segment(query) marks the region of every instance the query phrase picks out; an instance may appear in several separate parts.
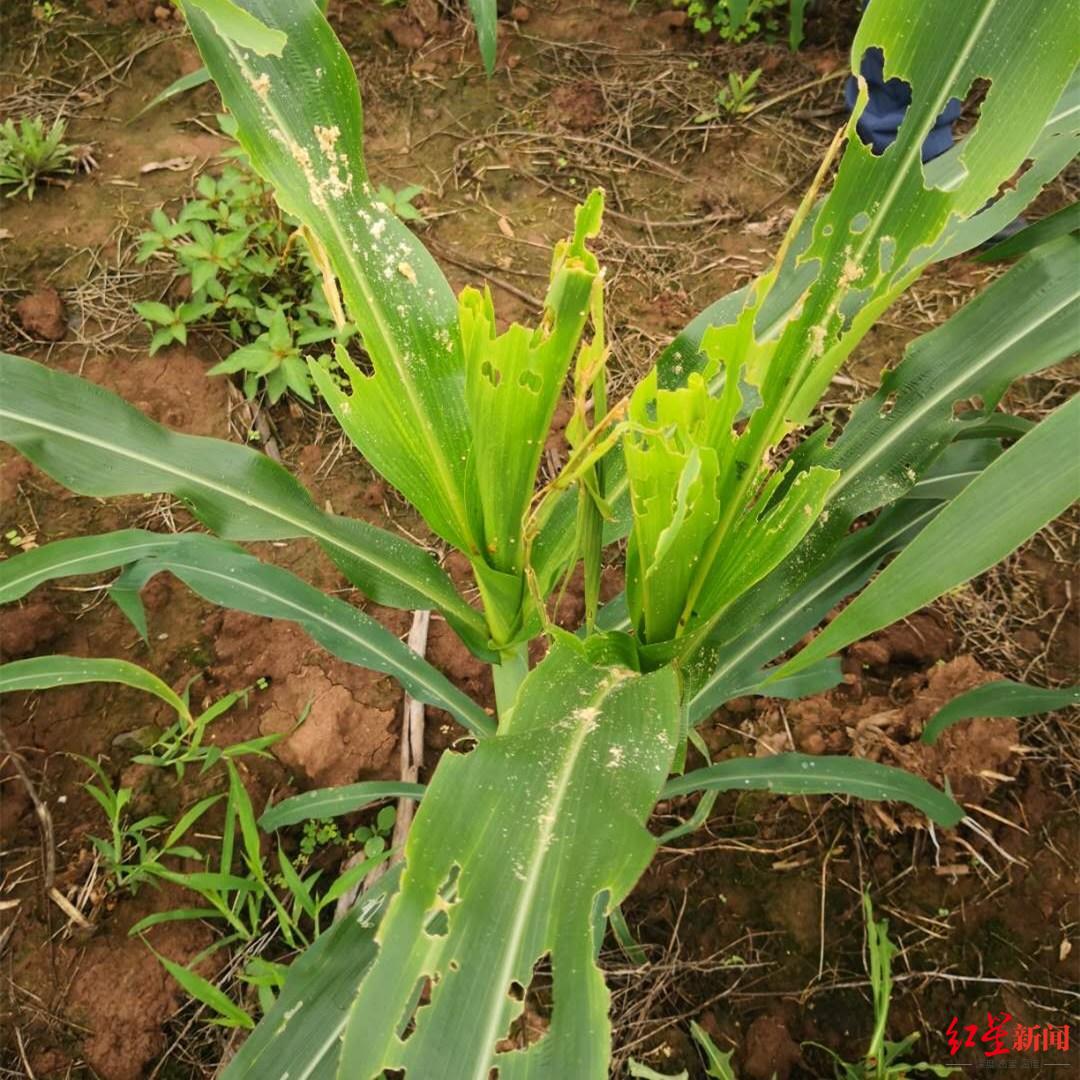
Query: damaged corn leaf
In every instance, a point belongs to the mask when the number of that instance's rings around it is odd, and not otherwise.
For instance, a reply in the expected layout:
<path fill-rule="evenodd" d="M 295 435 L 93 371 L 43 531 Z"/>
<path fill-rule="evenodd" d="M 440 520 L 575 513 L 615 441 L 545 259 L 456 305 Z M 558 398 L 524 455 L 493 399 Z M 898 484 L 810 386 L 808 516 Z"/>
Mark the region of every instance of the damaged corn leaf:
<path fill-rule="evenodd" d="M 910 85 L 912 100 L 893 144 L 879 157 L 853 133 L 857 115 L 849 126 L 849 141 L 833 188 L 817 215 L 808 247 L 798 254 L 795 267 L 818 268 L 798 313 L 783 332 L 760 390 L 770 410 L 784 406 L 777 416 L 758 421 L 763 439 L 779 434 L 785 424 L 801 424 L 845 358 L 879 315 L 927 264 L 933 247 L 954 223 L 975 215 L 1022 166 L 1046 118 L 1050 115 L 1076 63 L 1075 44 L 1060 33 L 1060 7 L 1051 0 L 1033 0 L 1021 5 L 991 2 L 921 7 L 917 33 L 910 33 L 910 10 L 890 3 L 869 7 L 853 44 L 853 68 L 872 47 L 884 51 L 884 78 L 898 78 Z M 931 185 L 921 159 L 923 142 L 946 104 L 953 99 L 964 101 L 983 81 L 987 87 L 975 125 L 958 151 L 953 171 L 941 188 Z"/>
<path fill-rule="evenodd" d="M 380 953 L 361 984 L 346 1034 L 338 1076 L 365 1080 L 387 1069 L 405 1069 L 408 1075 L 486 1078 L 494 1068 L 502 1080 L 524 1077 L 595 1080 L 607 1077 L 610 1046 L 609 995 L 595 962 L 594 913 L 599 903 L 608 911 L 624 897 L 654 854 L 657 845 L 643 825 L 667 775 L 678 727 L 678 686 L 671 668 L 642 676 L 623 668 L 593 667 L 575 642 L 563 640 L 526 680 L 510 723 L 467 755 L 444 754 L 408 836 L 403 881 L 376 935 Z M 553 976 L 553 1009 L 548 1030 L 526 1049 L 496 1050 L 522 1012 L 535 965 L 549 960 Z M 417 993 L 426 985 L 431 996 L 417 1008 Z"/>
<path fill-rule="evenodd" d="M 1075 454 L 1077 425 L 1080 421 L 1080 398 L 1073 397 L 1025 434 L 953 499 L 906 549 L 810 643 L 779 669 L 773 677 L 785 677 L 904 617 L 1000 561 L 1080 498 L 1080 462 Z"/>
<path fill-rule="evenodd" d="M 986 425 L 1010 419 L 994 410 L 1011 382 L 1067 359 L 1075 349 L 1075 325 L 1080 306 L 1080 284 L 1073 269 L 1080 241 L 1072 236 L 1060 238 L 1030 254 L 944 324 L 910 344 L 899 366 L 884 374 L 880 391 L 858 406 L 839 437 L 830 446 L 831 425 L 825 424 L 793 454 L 793 471 L 818 466 L 839 472 L 818 522 L 795 553 L 730 612 L 704 650 L 726 669 L 743 633 L 754 637 L 809 580 L 832 577 L 834 567 L 843 564 L 848 532 L 856 519 L 907 495 L 919 499 L 952 497 L 1000 451 L 995 428 Z M 759 658 L 764 663 L 781 653 L 825 615 L 825 609 L 793 635 L 777 638 L 772 654 Z M 955 416 L 957 402 L 981 399 L 981 409 Z M 965 461 L 974 453 L 979 459 L 971 469 Z"/>
<path fill-rule="evenodd" d="M 798 476 L 781 498 L 772 499 L 784 473 L 761 470 L 748 483 L 737 452 L 746 434 L 737 434 L 734 426 L 742 401 L 736 371 L 729 362 L 720 396 L 711 397 L 704 377 L 695 373 L 683 389 L 657 390 L 655 372 L 640 384 L 630 404 L 630 432 L 623 444 L 633 512 L 633 528 L 627 551 L 627 603 L 632 622 L 642 642 L 655 645 L 679 637 L 697 624 L 714 620 L 732 600 L 770 572 L 810 529 L 837 473 L 815 467 Z"/>
<path fill-rule="evenodd" d="M 604 198 L 596 190 L 577 211 L 574 237 L 555 246 L 549 290 L 540 324 L 532 330 L 516 323 L 498 335 L 490 292 L 466 288 L 460 297 L 459 314 L 465 364 L 466 394 L 472 437 L 469 476 L 470 501 L 479 506 L 481 557 L 473 563 L 489 614 L 502 614 L 492 627 L 506 639 L 519 627 L 524 591 L 524 546 L 521 526 L 533 494 L 540 459 L 558 400 L 589 314 L 590 296 L 600 268 L 594 255 L 586 249 L 586 240 L 599 231 Z M 506 588 L 499 593 L 498 574 L 506 577 Z"/>
<path fill-rule="evenodd" d="M 879 157 L 855 135 L 855 124 L 866 97 L 861 95 L 848 129 L 849 139 L 833 188 L 804 232 L 811 191 L 776 262 L 783 268 L 790 250 L 781 303 L 769 302 L 773 271 L 745 294 L 743 306 L 727 325 L 707 331 L 702 342 L 707 359 L 702 375 L 710 383 L 734 370 L 760 393 L 761 404 L 751 416 L 736 453 L 740 478 L 733 500 L 745 505 L 768 455 L 791 428 L 804 422 L 838 368 L 883 310 L 918 275 L 951 222 L 975 215 L 1020 166 L 1040 129 L 1037 125 L 1050 114 L 1075 63 L 1072 46 L 1055 30 L 1055 6 L 1047 0 L 1000 10 L 998 5 L 936 6 L 921 14 L 919 35 L 906 33 L 909 11 L 888 5 L 868 9 L 852 51 L 856 64 L 868 48 L 881 48 L 885 55 L 885 77 L 903 79 L 911 86 L 912 100 L 895 142 Z M 950 98 L 964 99 L 980 79 L 991 80 L 977 124 L 958 151 L 947 188 L 929 186 L 921 161 L 922 142 Z"/>
<path fill-rule="evenodd" d="M 806 201 L 772 270 L 754 286 L 723 300 L 697 319 L 659 361 L 659 386 L 679 386 L 696 370 L 715 388 L 730 362 L 760 394 L 761 405 L 753 414 L 738 457 L 750 476 L 791 428 L 802 424 L 841 364 L 883 311 L 931 260 L 985 239 L 984 208 L 1035 153 L 1040 159 L 1015 184 L 1029 198 L 1068 161 L 1077 146 L 1076 91 L 1065 90 L 1075 63 L 1074 48 L 1056 31 L 1057 8 L 1050 0 L 1021 5 L 939 5 L 919 11 L 919 34 L 908 33 L 908 8 L 884 4 L 868 8 L 852 51 L 854 68 L 868 48 L 883 49 L 886 77 L 905 80 L 913 95 L 896 141 L 879 157 L 855 135 L 855 125 L 864 102 L 861 97 L 848 128 L 848 143 L 831 192 L 814 212 Z M 967 97 L 982 79 L 989 84 L 975 127 L 942 163 L 920 161 L 923 140 L 948 100 Z M 1011 215 L 1021 208 L 1014 192 L 1005 195 Z"/>
<path fill-rule="evenodd" d="M 362 154 L 361 104 L 353 65 L 313 0 L 283 4 L 265 0 L 237 0 L 238 6 L 288 39 L 279 57 L 257 57 L 220 34 L 198 6 L 183 5 L 199 50 L 237 124 L 237 135 L 254 168 L 273 185 L 280 206 L 304 225 L 316 260 L 323 269 L 331 308 L 340 310 L 337 285 L 375 369 L 368 376 L 339 351 L 353 390 L 344 394 L 326 370 L 313 363 L 312 375 L 345 431 L 373 466 L 412 502 L 439 535 L 469 554 L 478 550 L 466 507 L 465 474 L 469 446 L 463 363 L 454 294 L 433 259 L 402 222 L 380 202 L 368 180 Z"/>
<path fill-rule="evenodd" d="M 853 47 L 853 68 L 871 47 L 884 51 L 885 78 L 898 78 L 910 85 L 912 99 L 894 143 L 878 156 L 855 135 L 855 125 L 865 100 L 861 95 L 848 129 L 848 143 L 832 189 L 794 252 L 790 275 L 808 279 L 796 306 L 785 313 L 786 325 L 777 328 L 766 364 L 748 372 L 748 379 L 760 387 L 765 406 L 754 415 L 755 447 L 771 446 L 792 425 L 802 424 L 841 363 L 885 308 L 919 274 L 952 226 L 977 214 L 1022 165 L 1058 100 L 1075 64 L 1074 48 L 1059 34 L 1057 5 L 1047 0 L 1021 5 L 980 4 L 933 6 L 919 13 L 919 34 L 908 33 L 909 11 L 889 4 L 868 8 Z M 926 136 L 948 100 L 966 98 L 983 80 L 989 85 L 976 123 L 947 166 L 933 172 L 922 165 L 921 151 Z M 770 337 L 761 324 L 754 327 L 760 341 Z"/>
<path fill-rule="evenodd" d="M 899 366 L 883 374 L 879 391 L 858 406 L 831 447 L 832 425 L 824 424 L 792 455 L 796 469 L 818 466 L 839 470 L 840 477 L 828 497 L 830 516 L 825 531 L 842 536 L 857 517 L 907 494 L 929 463 L 949 444 L 991 418 L 1005 392 L 1015 380 L 1067 359 L 1075 351 L 1077 319 L 1080 314 L 1080 281 L 1075 272 L 1080 251 L 1080 237 L 1065 236 L 1035 251 L 942 325 L 909 345 Z M 977 399 L 981 406 L 956 417 L 956 403 Z"/>

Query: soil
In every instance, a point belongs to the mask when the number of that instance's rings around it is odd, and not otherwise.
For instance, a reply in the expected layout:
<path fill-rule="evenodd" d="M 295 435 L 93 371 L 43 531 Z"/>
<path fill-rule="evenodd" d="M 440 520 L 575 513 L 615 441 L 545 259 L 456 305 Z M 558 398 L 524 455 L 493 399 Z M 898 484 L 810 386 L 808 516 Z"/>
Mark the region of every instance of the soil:
<path fill-rule="evenodd" d="M 802 702 L 742 698 L 717 711 L 702 731 L 713 757 L 779 752 L 850 753 L 906 767 L 954 790 L 976 824 L 944 835 L 901 806 L 748 794 L 720 798 L 706 828 L 665 847 L 623 908 L 652 963 L 640 969 L 612 946 L 603 956 L 613 994 L 617 1073 L 631 1056 L 661 1071 L 705 1075 L 687 1029 L 696 1019 L 748 1078 L 825 1077 L 833 1067 L 816 1042 L 854 1060 L 874 1026 L 867 987 L 860 891 L 869 887 L 899 946 L 889 1037 L 922 1032 L 915 1059 L 946 1061 L 945 1024 L 1005 1011 L 1027 1023 L 1068 1023 L 1077 998 L 1075 732 L 1062 717 L 968 721 L 928 749 L 917 738 L 933 711 L 958 692 L 1002 676 L 1051 683 L 1076 681 L 1080 638 L 1074 600 L 1075 520 L 1053 526 L 999 571 L 846 652 L 844 685 Z M 625 391 L 685 320 L 766 266 L 841 115 L 838 80 L 855 20 L 854 5 L 820 2 L 811 10 L 808 45 L 794 55 L 781 43 L 723 44 L 693 35 L 682 12 L 616 0 L 508 7 L 493 81 L 482 77 L 472 34 L 454 6 L 415 0 L 398 9 L 332 0 L 329 14 L 357 66 L 365 101 L 366 157 L 378 183 L 423 183 L 424 235 L 455 286 L 487 280 L 502 320 L 533 318 L 545 288 L 551 244 L 568 231 L 573 201 L 597 182 L 608 190 L 610 212 L 598 247 L 608 270 L 616 388 Z M 148 337 L 130 303 L 178 293 L 169 273 L 133 264 L 133 240 L 155 206 L 175 207 L 228 145 L 216 130 L 214 89 L 205 86 L 134 119 L 151 97 L 200 63 L 168 5 L 118 0 L 66 4 L 51 23 L 34 20 L 28 0 L 0 14 L 0 116 L 62 110 L 98 169 L 0 207 L 0 346 L 99 382 L 176 431 L 247 441 L 253 424 L 226 380 L 205 376 L 224 344 L 209 333 L 148 358 Z M 76 754 L 99 759 L 114 781 L 133 788 L 139 813 L 174 814 L 190 803 L 191 790 L 131 760 L 142 739 L 171 722 L 166 706 L 126 688 L 102 685 L 3 698 L 4 732 L 51 813 L 57 889 L 85 926 L 45 893 L 43 844 L 33 802 L 8 752 L 1 759 L 3 1028 L 0 1063 L 12 1077 L 211 1077 L 237 1036 L 208 1026 L 144 943 L 126 934 L 139 918 L 191 902 L 171 889 L 120 896 L 103 890 L 90 839 L 107 828 Z M 269 759 L 245 758 L 243 776 L 256 807 L 303 789 L 397 776 L 402 693 L 391 680 L 333 659 L 291 625 L 213 609 L 165 574 L 146 588 L 150 640 L 145 643 L 87 579 L 41 587 L 0 620 L 3 659 L 50 653 L 125 657 L 145 665 L 200 705 L 268 679 L 212 726 L 218 745 L 281 733 Z M 413 512 L 351 450 L 326 412 L 286 401 L 258 413 L 275 450 L 322 504 L 412 536 L 439 553 L 455 582 L 470 586 L 463 559 L 443 552 Z M 18 548 L 121 527 L 179 530 L 193 524 L 179 505 L 160 497 L 102 501 L 72 496 L 4 447 L 0 451 L 0 529 Z M 865 339 L 824 406 L 842 416 L 913 337 L 937 324 L 999 271 L 960 259 L 931 271 Z M 258 554 L 361 607 L 404 637 L 410 616 L 368 603 L 311 544 L 255 545 Z M 762 68 L 759 101 L 812 82 L 802 95 L 742 123 L 692 124 L 728 71 Z M 491 676 L 437 617 L 431 625 L 427 657 L 465 691 L 491 706 Z M 208 923 L 157 925 L 146 938 L 161 955 L 188 964 L 216 939 Z M 1010 397 L 1016 410 L 1037 416 L 1063 397 L 1075 371 L 1027 379 Z M 428 712 L 423 780 L 463 729 L 434 709 Z M 557 620 L 571 628 L 583 617 L 580 581 L 570 583 Z M 1047 212 L 1076 197 L 1074 177 L 1052 186 L 1034 212 Z M 688 802 L 658 807 L 657 834 L 693 811 Z M 564 456 L 565 407 L 545 452 L 550 469 Z M 619 569 L 607 568 L 603 595 L 618 591 Z M 197 970 L 213 978 L 224 960 L 216 953 Z"/>

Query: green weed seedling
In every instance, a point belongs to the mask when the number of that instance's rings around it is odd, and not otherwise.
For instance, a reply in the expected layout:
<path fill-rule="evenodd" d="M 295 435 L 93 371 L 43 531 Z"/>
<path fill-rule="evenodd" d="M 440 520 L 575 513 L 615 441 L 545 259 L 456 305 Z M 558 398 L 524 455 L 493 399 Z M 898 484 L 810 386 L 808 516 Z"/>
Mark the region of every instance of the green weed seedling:
<path fill-rule="evenodd" d="M 154 884 L 173 873 L 162 861 L 168 857 L 202 860 L 203 856 L 196 848 L 179 842 L 214 804 L 220 800 L 220 796 L 211 796 L 198 801 L 161 837 L 169 819 L 161 815 L 148 815 L 133 821 L 128 820 L 127 809 L 133 797 L 132 789 L 122 787 L 115 789 L 101 765 L 91 759 L 80 756 L 81 760 L 91 769 L 98 782 L 87 781 L 82 785 L 101 807 L 109 823 L 110 833 L 109 838 L 88 837 L 103 862 L 112 889 L 126 889 L 134 894 L 147 882 Z"/>
<path fill-rule="evenodd" d="M 197 716 L 189 718 L 182 716 L 161 734 L 146 752 L 135 755 L 133 759 L 137 763 L 157 767 L 168 767 L 174 769 L 178 780 L 182 780 L 187 765 L 199 765 L 201 774 L 222 759 L 234 760 L 242 756 L 252 754 L 269 758 L 269 748 L 283 737 L 284 733 L 276 733 L 225 746 L 204 743 L 208 726 L 239 702 L 246 706 L 248 698 L 253 690 L 264 690 L 268 684 L 265 679 L 259 679 L 251 686 L 225 695 L 211 704 Z M 185 704 L 189 703 L 190 683 L 181 696 Z M 310 703 L 298 719 L 297 726 L 305 720 L 310 707 Z"/>
<path fill-rule="evenodd" d="M 377 200 L 400 219 L 404 221 L 423 221 L 423 215 L 417 208 L 412 205 L 413 200 L 425 190 L 420 185 L 408 185 L 400 189 L 396 190 L 386 185 L 380 185 L 376 194 Z"/>
<path fill-rule="evenodd" d="M 25 192 L 29 201 L 33 199 L 38 183 L 43 177 L 73 174 L 75 161 L 71 147 L 63 142 L 67 127 L 66 121 L 58 117 L 47 130 L 42 117 L 30 117 L 17 121 L 8 118 L 0 127 L 0 188 L 7 188 L 5 195 L 10 198 Z"/>
<path fill-rule="evenodd" d="M 141 234 L 137 262 L 162 258 L 190 277 L 191 297 L 174 306 L 153 300 L 133 305 L 152 331 L 150 355 L 175 342 L 186 344 L 189 327 L 218 328 L 236 348 L 208 372 L 212 375 L 240 373 L 245 394 L 252 398 L 263 386 L 272 403 L 288 390 L 309 402 L 313 400 L 307 361 L 336 344 L 345 345 L 355 333 L 351 324 L 338 327 L 323 292 L 319 275 L 306 244 L 296 239 L 296 223 L 282 213 L 273 199 L 270 187 L 238 163 L 227 166 L 218 178 L 204 173 L 196 183 L 196 197 L 186 201 L 175 220 L 159 208 L 151 214 L 151 228 Z M 397 205 L 397 213 L 419 216 L 406 199 Z"/>
<path fill-rule="evenodd" d="M 379 809 L 374 823 L 369 826 L 361 825 L 349 833 L 342 833 L 337 823 L 331 819 L 310 819 L 304 822 L 296 865 L 302 866 L 307 864 L 317 851 L 337 845 L 342 845 L 352 849 L 362 849 L 368 858 L 376 858 L 386 851 L 396 821 L 396 808 L 390 804 Z"/>
<path fill-rule="evenodd" d="M 756 85 L 762 73 L 759 67 L 746 76 L 741 76 L 734 72 L 729 72 L 727 85 L 719 87 L 714 98 L 716 109 L 698 114 L 695 118 L 695 123 L 707 123 L 725 114 L 729 116 L 738 116 L 751 111 L 756 91 Z"/>
<path fill-rule="evenodd" d="M 817 1043 L 807 1043 L 823 1051 L 833 1059 L 836 1077 L 840 1080 L 901 1080 L 915 1073 L 925 1073 L 940 1077 L 951 1077 L 957 1069 L 921 1062 L 908 1064 L 903 1059 L 919 1040 L 919 1032 L 914 1032 L 898 1042 L 889 1041 L 886 1036 L 892 989 L 891 963 L 897 949 L 888 936 L 888 920 L 874 921 L 872 904 L 868 892 L 862 898 L 870 963 L 870 976 L 875 1022 L 874 1031 L 863 1059 L 855 1063 L 846 1062 L 830 1049 Z"/>
<path fill-rule="evenodd" d="M 685 7 L 693 27 L 703 35 L 714 31 L 721 40 L 738 44 L 761 34 L 771 39 L 781 30 L 781 11 L 787 7 L 789 47 L 794 51 L 798 49 L 802 41 L 805 15 L 809 0 L 676 0 L 675 7 Z"/>

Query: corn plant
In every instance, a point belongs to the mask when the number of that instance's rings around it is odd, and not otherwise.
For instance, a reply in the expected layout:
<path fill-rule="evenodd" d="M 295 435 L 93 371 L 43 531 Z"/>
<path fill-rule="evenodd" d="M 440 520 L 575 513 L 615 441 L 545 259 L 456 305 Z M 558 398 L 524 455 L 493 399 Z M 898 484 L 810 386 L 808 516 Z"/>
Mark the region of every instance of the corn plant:
<path fill-rule="evenodd" d="M 1076 348 L 1076 236 L 1041 244 L 944 325 L 919 339 L 839 432 L 811 419 L 833 376 L 876 320 L 930 263 L 978 246 L 1014 216 L 1077 152 L 1077 56 L 1052 1 L 873 4 L 854 43 L 853 70 L 868 47 L 883 49 L 888 73 L 912 84 L 912 103 L 894 146 L 876 157 L 850 124 L 837 138 L 771 267 L 750 285 L 708 307 L 671 343 L 627 400 L 609 400 L 603 271 L 592 245 L 602 224 L 603 194 L 592 192 L 554 252 L 544 310 L 536 325 L 497 329 L 492 295 L 469 287 L 456 297 L 428 251 L 379 200 L 364 167 L 360 100 L 353 67 L 314 0 L 187 0 L 186 19 L 252 163 L 302 230 L 338 324 L 354 323 L 371 369 L 338 352 L 347 387 L 313 364 L 312 380 L 356 449 L 420 512 L 433 534 L 469 559 L 480 600 L 470 605 L 425 551 L 405 538 L 321 509 L 286 470 L 249 447 L 171 433 L 99 387 L 27 360 L 4 355 L 0 436 L 72 491 L 98 497 L 168 491 L 210 531 L 168 535 L 137 530 L 52 542 L 0 565 L 0 600 L 15 600 L 48 579 L 123 567 L 112 593 L 139 620 L 139 588 L 166 569 L 210 602 L 295 622 L 335 656 L 395 676 L 412 696 L 448 711 L 472 737 L 442 757 L 427 788 L 401 787 L 420 801 L 399 872 L 391 872 L 295 964 L 274 1007 L 229 1064 L 226 1075 L 369 1078 L 400 1069 L 409 1077 L 603 1078 L 610 1058 L 609 998 L 596 958 L 606 926 L 658 848 L 645 824 L 656 802 L 702 792 L 694 828 L 719 791 L 753 789 L 908 801 L 945 829 L 964 814 L 947 793 L 904 771 L 860 759 L 792 754 L 726 760 L 686 771 L 686 747 L 715 706 L 744 693 L 797 696 L 838 682 L 837 650 L 921 607 L 1002 559 L 1075 500 L 1080 479 L 1073 449 L 1080 405 L 1072 400 L 1035 425 L 997 411 L 1009 383 L 1064 359 Z M 356 589 L 383 606 L 436 610 L 494 673 L 495 718 L 374 620 L 233 542 L 314 538 Z M 992 83 L 973 131 L 949 154 L 923 166 L 919 148 L 945 102 L 984 78 Z M 383 782 L 297 796 L 264 813 L 263 828 L 355 809 L 396 790 Z M 547 1032 L 526 1048 L 506 1043 L 538 964 L 550 965 L 552 988 Z M 538 485 L 540 456 L 563 386 L 571 387 L 570 456 L 557 477 Z M 551 624 L 547 600 L 583 565 L 586 619 L 576 635 Z M 601 608 L 598 583 L 605 549 L 625 538 L 626 592 Z M 803 649 L 790 650 L 847 598 L 843 611 Z M 544 639 L 547 655 L 530 670 L 529 642 Z"/>

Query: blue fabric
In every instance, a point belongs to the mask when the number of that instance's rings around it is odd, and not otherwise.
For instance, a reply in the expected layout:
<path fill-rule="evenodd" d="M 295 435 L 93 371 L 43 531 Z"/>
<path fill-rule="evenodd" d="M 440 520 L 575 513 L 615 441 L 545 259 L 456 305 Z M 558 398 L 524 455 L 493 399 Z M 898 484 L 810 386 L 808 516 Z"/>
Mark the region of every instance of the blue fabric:
<path fill-rule="evenodd" d="M 867 104 L 856 125 L 857 132 L 864 142 L 872 147 L 874 154 L 880 154 L 896 139 L 898 130 L 911 101 L 911 87 L 901 78 L 884 79 L 884 56 L 881 48 L 873 47 L 866 51 L 861 64 L 860 71 L 868 86 L 869 95 Z M 961 114 L 962 101 L 951 97 L 923 144 L 922 157 L 924 162 L 939 156 L 951 148 L 954 140 L 952 127 Z M 858 86 L 855 78 L 849 77 L 845 85 L 844 94 L 849 111 L 853 110 L 857 98 Z"/>

